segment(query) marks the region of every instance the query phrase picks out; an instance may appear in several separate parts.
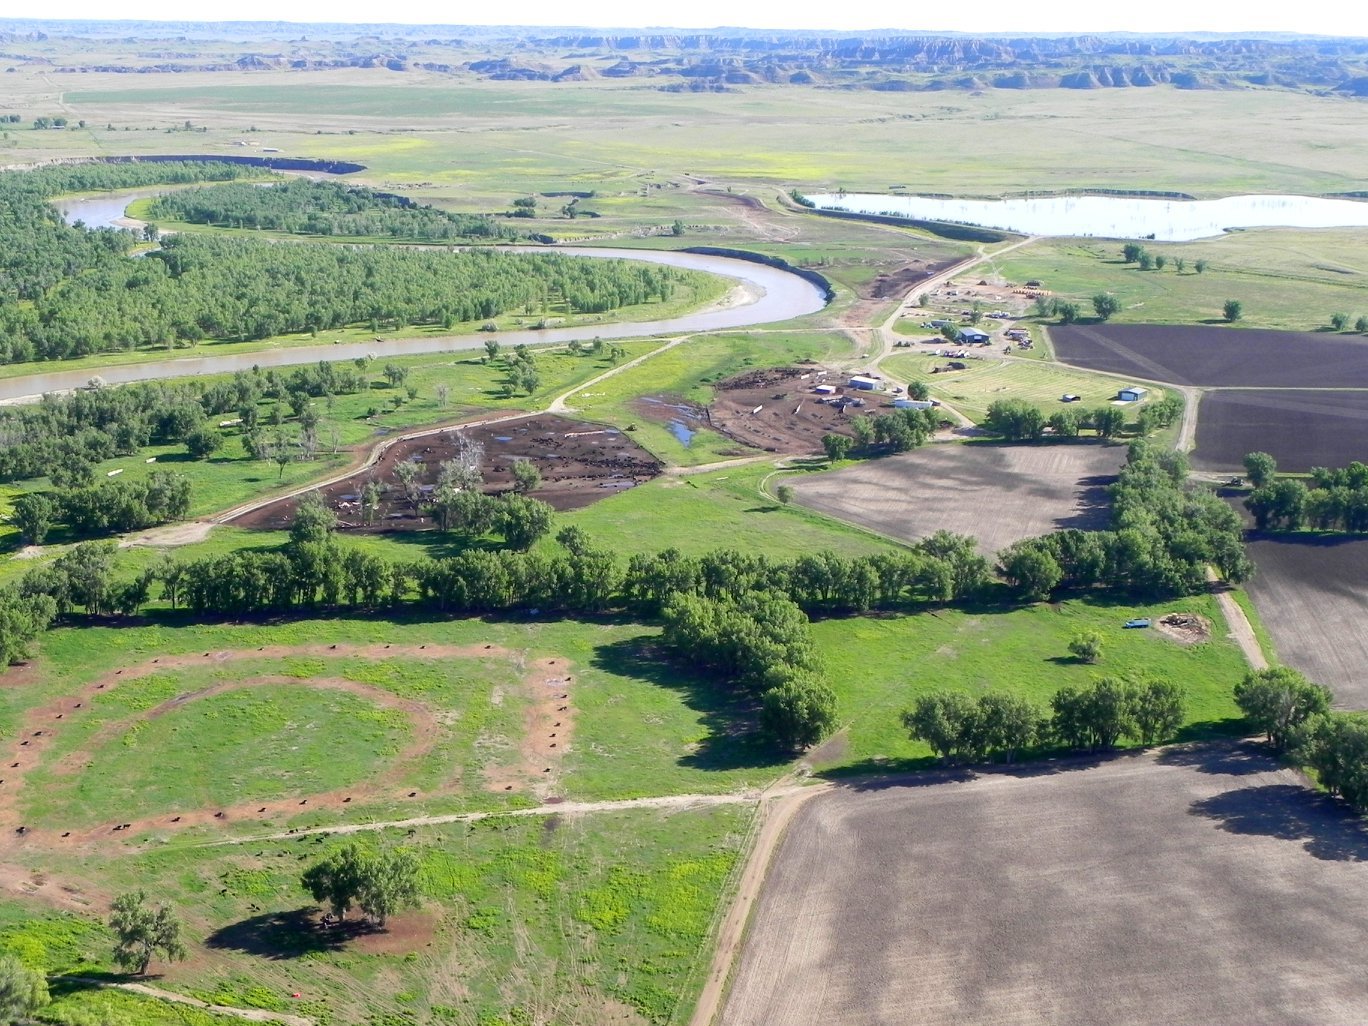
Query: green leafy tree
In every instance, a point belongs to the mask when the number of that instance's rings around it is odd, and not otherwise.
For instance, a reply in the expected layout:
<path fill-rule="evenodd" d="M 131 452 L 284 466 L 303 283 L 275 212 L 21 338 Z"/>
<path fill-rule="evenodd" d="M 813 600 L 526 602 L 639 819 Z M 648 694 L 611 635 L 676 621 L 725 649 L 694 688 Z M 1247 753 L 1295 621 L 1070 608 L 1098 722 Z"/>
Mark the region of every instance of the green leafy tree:
<path fill-rule="evenodd" d="M 1103 652 L 1103 638 L 1098 632 L 1092 631 L 1078 633 L 1069 643 L 1068 648 L 1070 653 L 1083 662 L 1091 664 L 1097 663 L 1101 660 Z"/>
<path fill-rule="evenodd" d="M 1092 303 L 1097 317 L 1102 321 L 1106 321 L 1121 310 L 1121 304 L 1119 298 L 1109 293 L 1097 293 L 1092 298 Z"/>
<path fill-rule="evenodd" d="M 991 692 L 978 697 L 977 728 L 983 749 L 991 756 L 1000 752 L 1010 764 L 1021 751 L 1031 746 L 1036 740 L 1041 719 L 1036 709 L 1029 701 L 1013 696 Z"/>
<path fill-rule="evenodd" d="M 49 1004 L 50 998 L 47 982 L 43 973 L 29 967 L 12 955 L 2 955 L 0 959 L 0 1021 L 12 1024 L 18 1024 L 30 1021 L 35 1013 Z"/>
<path fill-rule="evenodd" d="M 1205 273 L 1204 272 L 1208 269 L 1209 265 L 1208 261 L 1204 259 L 1197 259 L 1194 264 L 1194 269 L 1198 275 Z"/>
<path fill-rule="evenodd" d="M 1167 264 L 1168 258 L 1162 254 L 1156 254 L 1154 257 L 1154 266 L 1157 271 L 1162 271 Z"/>
<path fill-rule="evenodd" d="M 835 728 L 837 699 L 831 688 L 821 681 L 805 675 L 799 675 L 764 692 L 761 699 L 761 721 L 764 732 L 780 746 L 791 751 L 801 751 L 821 742 Z"/>
<path fill-rule="evenodd" d="M 1262 452 L 1251 452 L 1244 457 L 1243 462 L 1249 482 L 1257 488 L 1265 485 L 1272 479 L 1276 472 L 1276 460 L 1270 454 Z"/>
<path fill-rule="evenodd" d="M 1133 731 L 1133 707 L 1128 686 L 1115 678 L 1103 678 L 1086 687 L 1065 687 L 1056 693 L 1051 702 L 1053 711 L 1052 728 L 1056 736 L 1069 747 L 1091 751 L 1103 751 L 1113 749 L 1121 738 Z"/>
<path fill-rule="evenodd" d="M 1147 252 L 1142 252 L 1138 259 L 1139 268 L 1144 271 L 1152 270 L 1154 266 L 1154 257 Z"/>
<path fill-rule="evenodd" d="M 529 459 L 519 459 L 512 464 L 512 474 L 514 481 L 514 490 L 520 494 L 525 494 L 535 490 L 541 483 L 541 474 L 535 463 Z"/>
<path fill-rule="evenodd" d="M 1186 702 L 1182 687 L 1169 680 L 1156 677 L 1130 685 L 1131 714 L 1135 735 L 1142 745 L 1149 746 L 1171 737 L 1180 729 L 1185 718 Z"/>
<path fill-rule="evenodd" d="M 980 746 L 978 730 L 979 709 L 974 700 L 968 696 L 957 692 L 945 692 L 920 697 L 912 708 L 902 714 L 901 720 L 911 739 L 925 742 L 942 761 L 951 764 L 976 759 Z"/>
<path fill-rule="evenodd" d="M 1081 309 L 1078 304 L 1070 301 L 1056 301 L 1053 305 L 1053 313 L 1057 315 L 1061 324 L 1072 324 L 1078 321 L 1081 315 Z"/>
<path fill-rule="evenodd" d="M 1037 539 L 1024 539 L 1005 548 L 999 555 L 999 571 L 1015 595 L 1026 601 L 1044 601 L 1063 579 L 1063 571 L 1048 546 Z"/>
<path fill-rule="evenodd" d="M 358 907 L 379 927 L 384 928 L 390 916 L 418 905 L 420 896 L 419 881 L 419 861 L 413 849 L 400 847 L 368 855 L 361 860 L 360 884 L 356 898 Z"/>
<path fill-rule="evenodd" d="M 1175 270 L 1177 274 L 1183 274 L 1186 268 L 1186 259 L 1179 257 L 1174 260 L 1175 266 Z"/>
<path fill-rule="evenodd" d="M 301 876 L 301 884 L 315 901 L 326 906 L 339 922 L 344 921 L 348 912 L 361 894 L 365 872 L 365 858 L 360 848 L 354 843 L 346 845 L 310 866 Z"/>
<path fill-rule="evenodd" d="M 41 545 L 52 527 L 57 513 L 56 505 L 44 493 L 28 492 L 15 497 L 10 517 L 10 521 L 19 531 L 22 542 L 27 545 Z"/>
<path fill-rule="evenodd" d="M 1296 731 L 1292 745 L 1297 761 L 1315 771 L 1317 782 L 1331 794 L 1341 797 L 1357 811 L 1368 809 L 1368 726 L 1361 714 L 1345 713 L 1329 713 L 1312 716 Z"/>
<path fill-rule="evenodd" d="M 1265 734 L 1270 744 L 1279 752 L 1286 750 L 1295 730 L 1310 717 L 1328 712 L 1332 699 L 1331 691 L 1324 686 L 1310 682 L 1300 673 L 1286 666 L 1249 672 L 1233 691 L 1235 700 L 1251 725 Z"/>
<path fill-rule="evenodd" d="M 1363 334 L 1368 334 L 1368 316 L 1361 315 L 1356 320 L 1354 326 L 1355 333 Z"/>
<path fill-rule="evenodd" d="M 1337 312 L 1330 315 L 1330 324 L 1334 331 L 1339 332 L 1343 332 L 1348 326 L 1350 321 L 1350 317 L 1347 313 Z"/>
<path fill-rule="evenodd" d="M 1122 252 L 1124 263 L 1137 263 L 1140 259 L 1141 255 L 1145 253 L 1145 249 L 1141 244 L 1133 242 L 1129 242 L 1123 245 Z"/>
<path fill-rule="evenodd" d="M 920 380 L 910 381 L 907 387 L 907 396 L 913 400 L 922 401 L 928 401 L 930 398 L 930 391 L 928 385 L 923 381 Z"/>
<path fill-rule="evenodd" d="M 1241 319 L 1242 315 L 1242 304 L 1239 300 L 1229 299 L 1223 305 L 1223 316 L 1226 321 L 1232 323 Z"/>
<path fill-rule="evenodd" d="M 202 424 L 191 431 L 186 438 L 187 453 L 194 459 L 200 460 L 208 458 L 221 448 L 223 442 L 222 433 L 206 424 Z"/>
<path fill-rule="evenodd" d="M 543 501 L 516 494 L 502 496 L 497 512 L 498 528 L 511 548 L 522 550 L 529 549 L 538 540 L 550 532 L 554 516 L 554 509 Z"/>
<path fill-rule="evenodd" d="M 776 489 L 776 497 L 781 504 L 787 505 L 791 503 L 794 497 L 794 490 L 792 486 L 787 484 L 781 484 Z"/>
<path fill-rule="evenodd" d="M 123 969 L 144 976 L 153 957 L 159 953 L 166 961 L 182 961 L 186 956 L 186 949 L 182 941 L 180 924 L 169 907 L 161 904 L 155 908 L 148 906 L 146 892 L 140 890 L 122 894 L 114 900 L 109 925 L 115 936 L 114 960 Z"/>
<path fill-rule="evenodd" d="M 834 463 L 849 457 L 854 444 L 853 438 L 843 435 L 831 433 L 823 436 L 822 441 L 823 448 L 829 460 Z"/>

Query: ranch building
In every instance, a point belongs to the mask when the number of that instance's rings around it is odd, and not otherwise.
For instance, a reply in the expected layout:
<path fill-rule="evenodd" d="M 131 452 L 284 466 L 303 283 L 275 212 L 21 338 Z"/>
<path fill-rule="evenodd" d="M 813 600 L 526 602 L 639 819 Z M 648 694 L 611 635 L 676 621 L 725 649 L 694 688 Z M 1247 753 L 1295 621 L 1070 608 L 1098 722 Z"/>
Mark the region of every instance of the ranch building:
<path fill-rule="evenodd" d="M 960 329 L 959 340 L 965 343 L 974 344 L 986 344 L 990 339 L 989 333 L 983 331 L 973 327 L 969 327 Z"/>
<path fill-rule="evenodd" d="M 848 387 L 853 389 L 873 391 L 878 390 L 881 386 L 880 382 L 873 378 L 857 375 L 851 377 L 848 382 Z"/>
<path fill-rule="evenodd" d="M 1137 386 L 1129 386 L 1120 390 L 1117 397 L 1122 401 L 1127 402 L 1134 402 L 1142 400 L 1148 395 L 1148 389 L 1144 387 L 1136 385 Z"/>

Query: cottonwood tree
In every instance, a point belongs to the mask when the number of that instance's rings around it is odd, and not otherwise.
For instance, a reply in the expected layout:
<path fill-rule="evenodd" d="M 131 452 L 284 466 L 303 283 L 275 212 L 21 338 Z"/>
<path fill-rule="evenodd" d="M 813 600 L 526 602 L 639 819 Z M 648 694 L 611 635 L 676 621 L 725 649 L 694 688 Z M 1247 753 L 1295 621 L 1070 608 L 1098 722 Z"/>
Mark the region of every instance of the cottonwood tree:
<path fill-rule="evenodd" d="M 525 494 L 536 489 L 541 484 L 541 474 L 535 463 L 531 459 L 517 459 L 513 464 L 512 471 L 515 491 L 520 494 Z"/>
<path fill-rule="evenodd" d="M 1225 301 L 1223 308 L 1223 315 L 1225 320 L 1232 323 L 1241 319 L 1242 315 L 1242 303 L 1237 300 L 1230 299 Z"/>
<path fill-rule="evenodd" d="M 339 922 L 343 922 L 349 909 L 355 905 L 382 929 L 391 915 L 418 903 L 420 894 L 418 883 L 419 860 L 411 849 L 400 848 L 375 852 L 365 851 L 351 842 L 310 867 L 301 875 L 301 884 L 314 900 L 326 905 Z"/>
<path fill-rule="evenodd" d="M 117 964 L 128 971 L 144 975 L 153 957 L 159 953 L 166 961 L 182 961 L 186 956 L 186 949 L 182 941 L 180 924 L 169 907 L 163 904 L 153 908 L 148 905 L 146 892 L 140 890 L 119 895 L 114 901 L 109 925 L 116 938 L 114 957 Z"/>
<path fill-rule="evenodd" d="M 796 676 L 764 692 L 761 698 L 761 722 L 763 731 L 779 745 L 789 751 L 801 751 L 817 744 L 830 734 L 835 725 L 837 701 L 835 694 L 825 683 L 808 674 Z"/>
<path fill-rule="evenodd" d="M 1234 690 L 1235 701 L 1253 726 L 1264 733 L 1275 751 L 1285 751 L 1296 728 L 1311 717 L 1328 712 L 1333 697 L 1329 689 L 1306 679 L 1301 673 L 1285 666 L 1249 672 Z"/>
<path fill-rule="evenodd" d="M 1249 482 L 1257 488 L 1266 485 L 1275 475 L 1277 467 L 1275 458 L 1266 452 L 1250 452 L 1242 459 Z"/>
<path fill-rule="evenodd" d="M 1109 293 L 1097 293 L 1092 298 L 1092 304 L 1099 320 L 1105 321 L 1121 310 L 1121 304 L 1119 298 Z"/>

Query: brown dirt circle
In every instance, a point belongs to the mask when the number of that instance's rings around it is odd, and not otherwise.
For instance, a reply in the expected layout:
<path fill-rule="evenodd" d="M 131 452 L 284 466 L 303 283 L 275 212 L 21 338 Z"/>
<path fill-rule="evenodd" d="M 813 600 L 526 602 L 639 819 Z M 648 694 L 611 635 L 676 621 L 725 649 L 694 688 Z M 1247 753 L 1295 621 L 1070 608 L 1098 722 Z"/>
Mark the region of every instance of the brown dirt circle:
<path fill-rule="evenodd" d="M 0 848 L 80 844 L 98 847 L 156 830 L 160 833 L 294 814 L 306 807 L 342 810 L 375 799 L 421 799 L 427 795 L 400 786 L 407 764 L 430 750 L 440 736 L 440 718 L 430 707 L 363 683 L 333 677 L 310 679 L 269 675 L 225 682 L 171 699 L 155 708 L 102 727 L 86 748 L 59 763 L 58 772 L 77 772 L 84 752 L 135 720 L 159 716 L 183 704 L 237 688 L 275 684 L 343 690 L 406 713 L 414 724 L 415 738 L 375 779 L 335 791 L 268 800 L 246 799 L 234 805 L 172 812 L 75 831 L 30 828 L 20 820 L 19 803 L 27 771 L 41 763 L 65 720 L 87 713 L 102 694 L 150 674 L 203 663 L 307 655 L 376 659 L 401 656 L 435 659 L 498 658 L 512 660 L 524 673 L 521 685 L 532 699 L 515 753 L 487 772 L 486 788 L 503 792 L 532 793 L 543 800 L 551 799 L 559 784 L 561 762 L 570 745 L 573 723 L 571 698 L 574 679 L 565 660 L 550 657 L 524 665 L 523 654 L 494 645 L 355 645 L 337 644 L 212 651 L 199 656 L 159 657 L 108 673 L 78 691 L 29 711 L 8 750 L 0 784 Z"/>

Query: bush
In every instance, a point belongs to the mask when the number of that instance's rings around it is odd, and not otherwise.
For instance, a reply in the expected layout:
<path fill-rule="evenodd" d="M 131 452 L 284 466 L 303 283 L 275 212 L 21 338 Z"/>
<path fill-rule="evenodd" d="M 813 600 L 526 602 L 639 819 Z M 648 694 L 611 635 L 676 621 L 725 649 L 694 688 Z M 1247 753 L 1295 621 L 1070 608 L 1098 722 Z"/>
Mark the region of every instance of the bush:
<path fill-rule="evenodd" d="M 1074 637 L 1068 645 L 1069 652 L 1082 661 L 1093 665 L 1102 659 L 1103 640 L 1100 634 L 1093 632 L 1084 632 Z"/>

